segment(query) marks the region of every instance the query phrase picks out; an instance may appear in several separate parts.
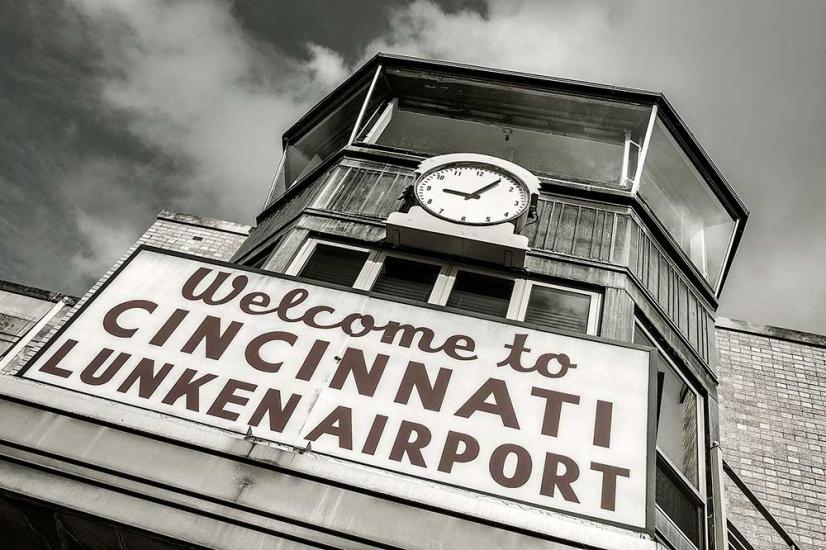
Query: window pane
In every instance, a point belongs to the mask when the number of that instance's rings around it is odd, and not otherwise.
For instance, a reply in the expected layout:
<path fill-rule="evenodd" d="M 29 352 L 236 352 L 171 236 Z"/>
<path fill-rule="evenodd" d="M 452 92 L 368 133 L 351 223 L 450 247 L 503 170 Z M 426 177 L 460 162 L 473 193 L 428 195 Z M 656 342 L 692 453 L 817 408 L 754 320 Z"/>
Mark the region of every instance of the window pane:
<path fill-rule="evenodd" d="M 403 70 L 389 70 L 386 75 L 389 97 L 397 98 L 390 122 L 382 120 L 377 132 L 372 132 L 370 139 L 379 145 L 429 154 L 464 152 L 488 154 L 511 161 L 551 177 L 617 186 L 622 185 L 621 174 L 625 143 L 641 143 L 650 113 L 650 107 L 517 87 L 469 81 L 443 75 L 425 75 Z M 631 167 L 636 165 L 637 147 L 629 145 Z"/>
<path fill-rule="evenodd" d="M 532 285 L 531 292 L 524 320 L 529 323 L 534 323 L 548 328 L 585 333 L 587 329 L 591 298 L 587 295 L 539 285 Z"/>
<path fill-rule="evenodd" d="M 323 244 L 318 244 L 310 258 L 299 275 L 305 278 L 347 286 L 353 286 L 369 254 L 367 251 L 356 250 Z"/>
<path fill-rule="evenodd" d="M 657 120 L 653 130 L 640 182 L 640 194 L 682 249 L 714 289 L 720 277 L 735 223 L 708 185 L 679 147 L 661 121 Z"/>
<path fill-rule="evenodd" d="M 698 416 L 696 394 L 677 373 L 671 363 L 658 351 L 651 356 L 657 369 L 659 394 L 657 446 L 690 482 L 696 487 L 698 486 L 698 435 L 697 428 Z M 640 328 L 636 327 L 634 337 L 635 343 L 656 348 L 654 344 Z"/>
<path fill-rule="evenodd" d="M 668 465 L 658 459 L 656 475 L 656 503 L 662 510 L 697 547 L 701 548 L 701 522 L 703 509 L 701 504 L 695 496 L 671 473 Z"/>
<path fill-rule="evenodd" d="M 507 313 L 514 284 L 513 280 L 497 277 L 489 276 L 471 272 L 459 271 L 449 298 L 447 302 L 447 306 L 490 315 L 504 317 Z"/>
<path fill-rule="evenodd" d="M 440 266 L 392 257 L 387 257 L 383 263 L 381 271 L 373 287 L 373 291 L 407 299 L 427 302 L 440 271 Z"/>
<path fill-rule="evenodd" d="M 329 158 L 346 145 L 366 96 L 368 87 L 364 86 L 319 122 L 308 132 L 287 146 L 284 170 L 285 174 L 285 187 L 289 188 L 292 184 Z"/>
<path fill-rule="evenodd" d="M 602 142 L 585 138 L 544 133 L 525 128 L 449 118 L 397 108 L 384 131 L 376 139 L 376 143 L 395 148 L 433 154 L 439 154 L 459 151 L 463 152 L 487 154 L 508 160 L 533 170 L 557 177 L 619 184 L 623 153 L 623 142 Z"/>

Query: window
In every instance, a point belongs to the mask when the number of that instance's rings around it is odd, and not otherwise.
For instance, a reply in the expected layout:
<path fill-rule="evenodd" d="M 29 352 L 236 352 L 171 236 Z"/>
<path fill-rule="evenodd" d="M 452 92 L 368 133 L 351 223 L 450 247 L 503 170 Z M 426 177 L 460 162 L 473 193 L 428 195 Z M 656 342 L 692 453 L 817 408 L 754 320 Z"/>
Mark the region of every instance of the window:
<path fill-rule="evenodd" d="M 456 265 L 393 251 L 375 250 L 349 245 L 320 241 L 313 238 L 308 240 L 287 270 L 285 274 L 367 290 L 377 294 L 513 320 L 523 320 L 541 329 L 591 334 L 597 334 L 599 323 L 601 296 L 596 292 L 578 289 L 501 274 L 492 271 Z"/>
<path fill-rule="evenodd" d="M 493 316 L 505 317 L 508 311 L 514 287 L 514 281 L 510 279 L 492 276 L 464 270 L 458 270 L 446 305 L 452 307 Z"/>
<path fill-rule="evenodd" d="M 703 538 L 704 496 L 703 469 L 701 398 L 680 373 L 674 363 L 641 324 L 637 322 L 635 326 L 634 343 L 654 348 L 656 352 L 651 355 L 657 370 L 658 397 L 657 404 L 657 452 L 656 501 L 658 506 L 685 535 L 699 548 Z"/>
<path fill-rule="evenodd" d="M 428 302 L 442 267 L 440 265 L 420 262 L 392 256 L 387 256 L 382 263 L 379 273 L 371 290 L 375 292 L 422 302 Z"/>
<path fill-rule="evenodd" d="M 359 142 L 424 154 L 440 154 L 460 151 L 487 154 L 515 162 L 533 171 L 558 178 L 624 187 L 636 170 L 639 147 L 646 130 L 652 108 L 560 93 L 553 93 L 514 86 L 496 86 L 444 75 L 426 74 L 390 68 L 385 73 L 382 90 L 374 95 L 388 98 L 384 109 L 378 109 L 359 137 Z"/>
<path fill-rule="evenodd" d="M 662 122 L 658 118 L 653 129 L 640 180 L 639 194 L 716 292 L 735 227 L 735 221 L 685 154 Z"/>
<path fill-rule="evenodd" d="M 328 113 L 305 134 L 290 138 L 286 148 L 282 171 L 278 176 L 282 181 L 277 183 L 277 187 L 283 185 L 287 188 L 333 155 L 348 144 L 349 138 L 367 94 L 369 84 L 364 84 L 361 88 Z"/>
<path fill-rule="evenodd" d="M 315 244 L 306 262 L 297 275 L 308 279 L 346 286 L 353 286 L 356 282 L 369 255 L 369 250 L 321 243 L 311 243 Z"/>
<path fill-rule="evenodd" d="M 528 282 L 528 297 L 522 317 L 525 322 L 535 324 L 553 330 L 561 330 L 581 333 L 596 334 L 598 317 L 599 297 L 596 293 L 565 288 L 554 285 L 532 282 Z"/>

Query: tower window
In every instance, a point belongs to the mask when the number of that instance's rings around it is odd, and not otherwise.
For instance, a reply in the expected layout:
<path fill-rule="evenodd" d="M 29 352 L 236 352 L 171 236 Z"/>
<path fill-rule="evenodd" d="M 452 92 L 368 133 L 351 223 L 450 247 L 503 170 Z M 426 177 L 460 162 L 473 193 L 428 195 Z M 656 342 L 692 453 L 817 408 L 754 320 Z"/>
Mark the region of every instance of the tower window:
<path fill-rule="evenodd" d="M 353 286 L 357 279 L 370 253 L 366 250 L 343 247 L 319 243 L 315 247 L 310 257 L 298 275 L 303 278 L 346 286 Z"/>
<path fill-rule="evenodd" d="M 680 373 L 676 365 L 664 350 L 638 322 L 635 326 L 633 342 L 651 347 L 657 351 L 650 356 L 657 369 L 658 396 L 656 413 L 657 427 L 657 452 L 656 503 L 662 512 L 699 548 L 703 537 L 702 519 L 704 515 L 703 462 L 700 443 L 703 439 L 700 396 Z"/>
<path fill-rule="evenodd" d="M 398 297 L 427 303 L 441 270 L 441 265 L 420 262 L 396 257 L 388 256 L 382 263 L 381 270 L 373 286 L 372 291 Z"/>
<path fill-rule="evenodd" d="M 562 330 L 572 332 L 596 334 L 599 296 L 594 293 L 536 283 L 529 283 L 528 298 L 524 314 L 524 321 L 553 330 Z"/>
<path fill-rule="evenodd" d="M 456 275 L 454 284 L 446 305 L 451 307 L 504 318 L 508 312 L 510 302 L 514 287 L 514 280 L 461 270 L 459 270 Z"/>

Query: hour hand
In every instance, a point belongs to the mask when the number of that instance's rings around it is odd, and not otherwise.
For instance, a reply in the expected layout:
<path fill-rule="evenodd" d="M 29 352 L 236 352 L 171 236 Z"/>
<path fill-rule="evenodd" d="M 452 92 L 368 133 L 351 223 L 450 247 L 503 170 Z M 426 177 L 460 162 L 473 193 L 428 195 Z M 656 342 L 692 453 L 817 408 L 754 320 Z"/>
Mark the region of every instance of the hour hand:
<path fill-rule="evenodd" d="M 471 197 L 473 195 L 467 193 L 456 190 L 443 188 L 442 191 L 446 193 L 452 194 L 460 196 L 467 198 L 466 199 Z"/>

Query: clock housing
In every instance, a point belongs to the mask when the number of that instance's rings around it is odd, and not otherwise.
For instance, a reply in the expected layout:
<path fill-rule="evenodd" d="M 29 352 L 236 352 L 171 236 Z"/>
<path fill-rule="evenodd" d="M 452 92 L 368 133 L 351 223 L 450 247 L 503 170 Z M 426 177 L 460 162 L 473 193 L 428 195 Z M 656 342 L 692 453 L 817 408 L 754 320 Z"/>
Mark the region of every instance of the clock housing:
<path fill-rule="evenodd" d="M 441 165 L 434 168 L 420 176 L 415 185 L 415 195 L 419 204 L 432 215 L 457 223 L 472 225 L 491 225 L 511 221 L 525 213 L 530 203 L 530 192 L 526 184 L 517 176 L 501 167 L 484 162 L 466 160 Z"/>

